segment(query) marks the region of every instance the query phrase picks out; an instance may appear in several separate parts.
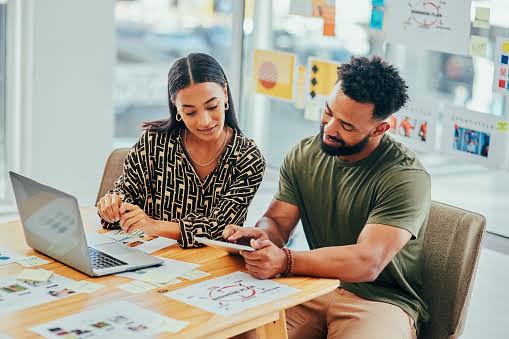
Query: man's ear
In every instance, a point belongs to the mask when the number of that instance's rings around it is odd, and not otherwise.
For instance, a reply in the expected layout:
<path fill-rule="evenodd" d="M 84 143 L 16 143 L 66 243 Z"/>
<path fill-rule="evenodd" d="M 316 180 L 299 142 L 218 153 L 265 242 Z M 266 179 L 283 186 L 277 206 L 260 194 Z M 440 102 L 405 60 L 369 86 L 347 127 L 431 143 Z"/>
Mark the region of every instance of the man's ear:
<path fill-rule="evenodd" d="M 373 134 L 371 135 L 374 136 L 378 136 L 383 134 L 390 129 L 390 125 L 388 122 L 384 121 L 377 125 Z"/>

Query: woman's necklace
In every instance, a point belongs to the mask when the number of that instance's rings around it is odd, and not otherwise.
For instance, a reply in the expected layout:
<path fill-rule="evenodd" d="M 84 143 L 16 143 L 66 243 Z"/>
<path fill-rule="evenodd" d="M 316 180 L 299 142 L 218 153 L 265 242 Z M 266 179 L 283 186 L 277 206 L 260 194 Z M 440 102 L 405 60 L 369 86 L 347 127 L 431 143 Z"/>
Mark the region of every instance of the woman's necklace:
<path fill-rule="evenodd" d="M 190 158 L 191 162 L 197 166 L 201 167 L 205 167 L 208 166 L 214 162 L 222 152 L 226 144 L 227 138 L 228 138 L 229 130 L 227 126 L 226 128 L 226 132 L 225 137 L 221 146 L 219 150 L 215 156 L 209 161 L 203 164 L 196 162 L 193 158 L 187 145 L 187 129 L 185 129 L 184 134 L 185 132 L 184 139 L 184 145 Z"/>

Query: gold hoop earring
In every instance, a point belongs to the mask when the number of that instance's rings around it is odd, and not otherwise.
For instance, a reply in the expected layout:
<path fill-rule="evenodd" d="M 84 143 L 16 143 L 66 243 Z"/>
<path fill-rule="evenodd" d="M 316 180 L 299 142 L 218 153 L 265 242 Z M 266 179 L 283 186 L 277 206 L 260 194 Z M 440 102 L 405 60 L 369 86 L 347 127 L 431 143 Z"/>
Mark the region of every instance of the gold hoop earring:
<path fill-rule="evenodd" d="M 180 113 L 177 113 L 176 116 L 176 121 L 180 122 L 181 120 L 182 122 L 182 117 Z"/>
<path fill-rule="evenodd" d="M 229 108 L 229 104 L 227 101 L 225 104 L 225 110 L 226 112 Z"/>

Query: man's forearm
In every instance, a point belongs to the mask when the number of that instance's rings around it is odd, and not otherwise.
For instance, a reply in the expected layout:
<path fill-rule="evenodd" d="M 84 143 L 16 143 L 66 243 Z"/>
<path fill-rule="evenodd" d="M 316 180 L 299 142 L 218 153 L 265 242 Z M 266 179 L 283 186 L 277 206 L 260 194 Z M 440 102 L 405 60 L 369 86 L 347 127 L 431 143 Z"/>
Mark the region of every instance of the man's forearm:
<path fill-rule="evenodd" d="M 358 245 L 350 245 L 346 246 L 342 246 L 326 247 L 309 251 L 292 251 L 294 258 L 294 265 L 291 273 L 299 275 L 306 275 L 329 278 L 333 278 L 348 282 L 360 282 L 373 281 L 378 275 L 383 268 L 378 260 L 366 249 Z"/>
<path fill-rule="evenodd" d="M 289 238 L 290 234 L 286 234 L 278 224 L 271 218 L 267 217 L 263 217 L 259 219 L 255 226 L 265 231 L 268 235 L 270 240 L 279 247 L 283 247 L 287 242 Z"/>

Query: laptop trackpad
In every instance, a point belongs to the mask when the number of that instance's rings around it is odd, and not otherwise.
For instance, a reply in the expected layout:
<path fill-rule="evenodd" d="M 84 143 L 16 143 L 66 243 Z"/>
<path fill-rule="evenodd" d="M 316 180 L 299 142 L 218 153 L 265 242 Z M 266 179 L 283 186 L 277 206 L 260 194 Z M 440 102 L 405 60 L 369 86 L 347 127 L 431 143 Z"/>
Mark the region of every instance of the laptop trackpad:
<path fill-rule="evenodd" d="M 112 243 L 114 242 L 114 240 L 96 232 L 92 231 L 85 231 L 86 238 L 88 246 L 94 246 L 103 244 Z"/>
<path fill-rule="evenodd" d="M 135 253 L 144 254 L 143 252 L 127 247 L 124 245 L 115 242 L 111 243 L 103 244 L 92 246 L 98 250 L 115 257 L 123 256 L 128 255 Z"/>

